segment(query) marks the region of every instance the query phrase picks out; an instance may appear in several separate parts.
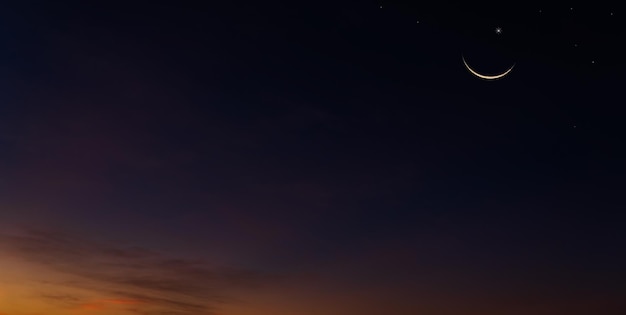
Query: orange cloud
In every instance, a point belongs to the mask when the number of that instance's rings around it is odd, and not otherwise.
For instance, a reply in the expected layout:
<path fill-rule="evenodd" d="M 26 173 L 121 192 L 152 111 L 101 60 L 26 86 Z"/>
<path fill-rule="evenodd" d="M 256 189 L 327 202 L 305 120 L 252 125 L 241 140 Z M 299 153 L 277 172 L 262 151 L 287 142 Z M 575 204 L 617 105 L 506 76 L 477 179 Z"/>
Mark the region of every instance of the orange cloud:
<path fill-rule="evenodd" d="M 128 299 L 100 299 L 102 300 L 97 300 L 81 304 L 78 309 L 82 311 L 99 311 L 104 310 L 112 306 L 121 305 L 133 305 L 142 304 L 143 302 L 138 300 Z"/>
<path fill-rule="evenodd" d="M 158 310 L 158 312 L 190 315 L 211 314 L 215 308 L 223 306 L 230 298 L 229 293 L 237 289 L 253 288 L 271 278 L 252 270 L 223 267 L 219 267 L 200 259 L 184 259 L 162 253 L 130 246 L 119 246 L 93 241 L 74 235 L 51 231 L 25 230 L 10 234 L 0 233 L 0 259 L 5 265 L 4 256 L 17 257 L 15 266 L 24 266 L 23 262 L 40 274 L 35 274 L 26 270 L 14 281 L 19 283 L 20 277 L 47 280 L 47 288 L 45 293 L 32 293 L 33 288 L 22 288 L 26 293 L 38 295 L 39 302 L 22 300 L 18 302 L 31 310 L 47 307 L 39 304 L 49 304 L 63 314 L 127 313 L 146 308 Z M 0 277 L 16 274 L 2 268 L 0 272 Z M 0 309 L 1 312 L 9 313 L 13 309 Z M 8 295 L 7 288 L 1 287 L 2 292 Z M 50 311 L 46 314 L 57 315 L 56 311 Z"/>

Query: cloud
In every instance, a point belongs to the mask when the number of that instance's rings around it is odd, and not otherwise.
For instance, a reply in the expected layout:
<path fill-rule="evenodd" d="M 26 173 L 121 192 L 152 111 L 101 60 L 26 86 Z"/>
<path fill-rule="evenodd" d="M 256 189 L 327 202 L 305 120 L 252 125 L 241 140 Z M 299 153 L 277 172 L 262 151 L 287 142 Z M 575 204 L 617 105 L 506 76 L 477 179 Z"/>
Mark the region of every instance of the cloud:
<path fill-rule="evenodd" d="M 120 307 L 141 314 L 211 314 L 222 304 L 236 301 L 232 296 L 232 291 L 243 288 L 252 288 L 270 280 L 268 276 L 252 270 L 215 266 L 204 260 L 171 257 L 166 254 L 137 247 L 119 246 L 97 242 L 58 232 L 32 230 L 14 234 L 0 234 L 0 250 L 27 261 L 60 273 L 67 276 L 61 280 L 47 281 L 50 284 L 91 291 L 106 298 L 99 299 L 73 294 L 41 293 L 39 298 L 63 306 L 67 309 L 96 310 L 104 310 L 113 307 Z"/>
<path fill-rule="evenodd" d="M 85 303 L 83 303 L 79 306 L 79 310 L 105 310 L 111 306 L 120 305 L 134 305 L 143 304 L 144 302 L 139 300 L 129 299 L 99 299 L 101 300 L 96 300 Z"/>

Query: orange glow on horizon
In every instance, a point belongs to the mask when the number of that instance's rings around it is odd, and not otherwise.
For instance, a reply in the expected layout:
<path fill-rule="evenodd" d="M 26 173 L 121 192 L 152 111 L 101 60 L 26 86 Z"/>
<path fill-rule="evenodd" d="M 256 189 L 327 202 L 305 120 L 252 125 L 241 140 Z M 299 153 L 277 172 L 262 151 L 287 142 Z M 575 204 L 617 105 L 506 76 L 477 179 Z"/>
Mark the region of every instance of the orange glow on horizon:
<path fill-rule="evenodd" d="M 83 311 L 99 311 L 107 309 L 112 306 L 123 305 L 132 305 L 143 304 L 143 302 L 138 300 L 126 299 L 100 299 L 102 300 L 97 300 L 89 302 L 82 304 L 78 307 L 78 310 Z"/>

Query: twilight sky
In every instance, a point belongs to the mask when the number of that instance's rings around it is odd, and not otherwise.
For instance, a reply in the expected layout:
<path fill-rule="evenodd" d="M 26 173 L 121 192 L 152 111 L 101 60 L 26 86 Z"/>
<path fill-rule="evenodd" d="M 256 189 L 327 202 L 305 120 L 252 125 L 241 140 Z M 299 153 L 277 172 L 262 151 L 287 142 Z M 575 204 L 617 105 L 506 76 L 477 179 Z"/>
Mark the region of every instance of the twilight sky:
<path fill-rule="evenodd" d="M 626 83 L 624 12 L 597 1 L 584 7 L 539 5 L 531 2 L 482 5 L 453 2 L 364 1 L 283 3 L 175 4 L 164 1 L 95 4 L 82 1 L 0 3 L 0 311 L 0 315 L 379 315 L 486 315 L 623 314 L 626 310 L 626 230 L 624 226 L 626 161 L 623 87 Z M 501 72 L 514 63 L 514 71 L 498 81 L 484 81 L 465 70 L 461 56 L 485 74 Z"/>

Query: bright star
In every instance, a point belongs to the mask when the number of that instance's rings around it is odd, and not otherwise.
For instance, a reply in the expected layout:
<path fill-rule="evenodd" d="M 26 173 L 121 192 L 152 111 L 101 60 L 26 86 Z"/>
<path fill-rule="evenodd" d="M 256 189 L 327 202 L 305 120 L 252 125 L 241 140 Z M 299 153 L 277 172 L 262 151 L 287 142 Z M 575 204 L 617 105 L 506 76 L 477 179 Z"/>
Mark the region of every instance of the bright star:
<path fill-rule="evenodd" d="M 500 27 L 496 27 L 495 29 L 495 33 L 498 34 L 498 35 L 502 33 L 502 29 Z"/>

